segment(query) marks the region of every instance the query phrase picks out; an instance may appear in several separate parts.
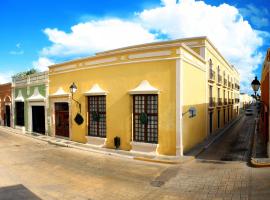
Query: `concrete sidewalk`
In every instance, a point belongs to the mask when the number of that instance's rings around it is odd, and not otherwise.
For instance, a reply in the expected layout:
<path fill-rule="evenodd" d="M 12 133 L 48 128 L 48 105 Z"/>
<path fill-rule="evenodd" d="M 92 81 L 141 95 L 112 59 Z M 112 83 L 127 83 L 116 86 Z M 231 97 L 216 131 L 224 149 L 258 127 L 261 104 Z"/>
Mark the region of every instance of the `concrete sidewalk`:
<path fill-rule="evenodd" d="M 0 126 L 0 131 L 2 131 L 8 133 L 16 134 L 32 138 L 46 142 L 50 143 L 48 144 L 56 145 L 69 148 L 73 148 L 85 151 L 107 155 L 126 158 L 151 162 L 161 163 L 168 164 L 182 164 L 190 161 L 195 159 L 195 157 L 193 156 L 179 156 L 181 157 L 173 156 L 167 156 L 150 154 L 146 154 L 141 152 L 129 151 L 120 150 L 105 148 L 100 147 L 95 145 L 87 144 L 80 143 L 60 138 L 52 137 L 44 135 L 27 132 L 23 133 L 23 131 L 22 130 L 14 129 L 13 128 Z"/>
<path fill-rule="evenodd" d="M 258 124 L 258 119 L 257 119 L 255 128 L 254 132 L 255 130 L 253 141 L 252 149 L 252 153 L 250 162 L 253 167 L 270 167 L 270 158 L 267 157 L 266 146 L 264 141 L 263 140 L 262 135 L 259 131 Z"/>

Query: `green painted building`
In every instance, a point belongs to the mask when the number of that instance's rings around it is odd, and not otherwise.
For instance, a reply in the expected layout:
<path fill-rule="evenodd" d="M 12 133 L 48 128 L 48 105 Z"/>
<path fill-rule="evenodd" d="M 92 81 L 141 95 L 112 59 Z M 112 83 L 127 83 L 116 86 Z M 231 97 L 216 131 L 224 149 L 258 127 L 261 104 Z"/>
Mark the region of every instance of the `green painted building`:
<path fill-rule="evenodd" d="M 40 72 L 42 73 L 37 73 L 26 76 L 20 77 L 14 77 L 12 80 L 12 98 L 13 104 L 12 108 L 13 116 L 13 127 L 22 130 L 26 132 L 31 132 L 48 135 L 48 103 L 47 99 L 48 95 L 48 72 Z"/>

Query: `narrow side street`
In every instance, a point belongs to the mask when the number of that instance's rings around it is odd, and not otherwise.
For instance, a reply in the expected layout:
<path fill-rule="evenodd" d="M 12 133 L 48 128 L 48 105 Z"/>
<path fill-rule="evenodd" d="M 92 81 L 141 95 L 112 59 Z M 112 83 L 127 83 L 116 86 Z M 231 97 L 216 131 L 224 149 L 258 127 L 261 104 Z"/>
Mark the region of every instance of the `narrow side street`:
<path fill-rule="evenodd" d="M 50 199 L 86 199 L 90 200 L 113 199 L 123 200 L 136 199 L 161 199 L 165 200 L 190 199 L 270 199 L 270 168 L 250 168 L 247 163 L 251 138 L 254 127 L 254 115 L 250 116 L 244 116 L 217 141 L 213 144 L 196 159 L 185 164 L 173 165 L 153 163 L 87 152 L 70 148 L 64 148 L 26 137 L 9 133 L 0 132 L 0 199 Z"/>

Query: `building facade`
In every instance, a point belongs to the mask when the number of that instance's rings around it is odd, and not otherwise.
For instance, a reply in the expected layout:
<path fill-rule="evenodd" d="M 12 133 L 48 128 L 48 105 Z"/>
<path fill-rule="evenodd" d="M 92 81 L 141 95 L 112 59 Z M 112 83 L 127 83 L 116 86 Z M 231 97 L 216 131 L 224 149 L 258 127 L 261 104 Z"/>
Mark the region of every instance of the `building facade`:
<path fill-rule="evenodd" d="M 269 140 L 270 136 L 269 123 L 269 88 L 270 90 L 269 83 L 269 78 L 270 58 L 270 49 L 268 49 L 262 68 L 261 83 L 261 109 L 260 128 L 261 130 L 267 143 L 268 149 L 268 155 L 270 158 L 270 144 Z"/>
<path fill-rule="evenodd" d="M 11 108 L 12 104 L 11 97 L 11 83 L 7 83 L 5 84 L 1 84 L 0 87 L 0 125 L 5 126 L 6 126 L 10 127 L 12 123 L 12 115 Z"/>
<path fill-rule="evenodd" d="M 13 103 L 12 109 L 13 113 L 13 124 L 14 128 L 22 129 L 24 131 L 28 132 L 32 132 L 42 134 L 47 134 L 48 132 L 47 110 L 48 110 L 47 98 L 48 90 L 48 72 L 43 72 L 21 77 L 14 77 L 12 80 L 12 99 Z"/>
<path fill-rule="evenodd" d="M 216 133 L 239 114 L 239 75 L 233 66 L 228 63 L 209 40 L 205 37 L 197 37 L 170 41 L 138 45 L 99 53 L 94 56 L 54 65 L 49 68 L 49 111 L 50 115 L 49 124 L 50 135 L 61 137 L 80 142 L 114 149 L 116 136 L 120 138 L 120 148 L 124 150 L 146 152 L 151 154 L 170 155 L 179 156 L 186 152 L 212 134 Z M 77 90 L 71 95 L 70 88 L 73 84 Z"/>
<path fill-rule="evenodd" d="M 250 106 L 253 102 L 253 97 L 245 93 L 240 93 L 240 109 L 243 110 L 244 110 Z"/>

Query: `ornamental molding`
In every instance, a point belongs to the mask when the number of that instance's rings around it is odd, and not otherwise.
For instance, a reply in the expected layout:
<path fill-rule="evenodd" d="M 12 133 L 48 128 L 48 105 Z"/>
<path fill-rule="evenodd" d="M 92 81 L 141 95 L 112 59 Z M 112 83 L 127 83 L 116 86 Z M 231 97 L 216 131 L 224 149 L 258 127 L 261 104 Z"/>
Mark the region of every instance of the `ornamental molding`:
<path fill-rule="evenodd" d="M 101 88 L 98 84 L 94 84 L 91 89 L 84 93 L 85 96 L 92 96 L 103 95 L 107 95 L 108 93 L 108 92 Z"/>
<path fill-rule="evenodd" d="M 45 101 L 45 97 L 44 96 L 40 94 L 38 87 L 35 87 L 34 90 L 33 95 L 26 100 L 31 101 Z"/>
<path fill-rule="evenodd" d="M 160 91 L 156 88 L 151 85 L 147 80 L 143 80 L 137 87 L 129 91 L 129 94 L 159 94 Z"/>

